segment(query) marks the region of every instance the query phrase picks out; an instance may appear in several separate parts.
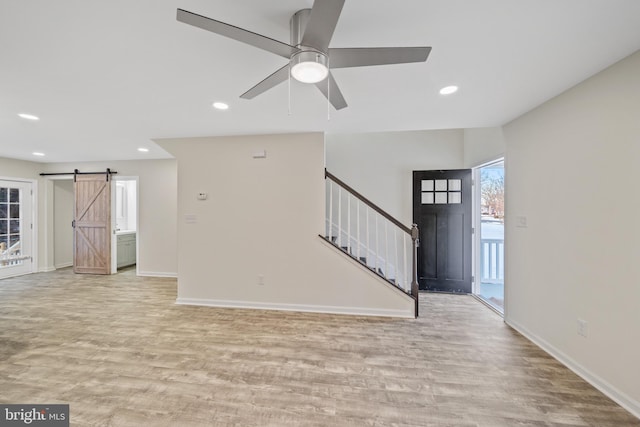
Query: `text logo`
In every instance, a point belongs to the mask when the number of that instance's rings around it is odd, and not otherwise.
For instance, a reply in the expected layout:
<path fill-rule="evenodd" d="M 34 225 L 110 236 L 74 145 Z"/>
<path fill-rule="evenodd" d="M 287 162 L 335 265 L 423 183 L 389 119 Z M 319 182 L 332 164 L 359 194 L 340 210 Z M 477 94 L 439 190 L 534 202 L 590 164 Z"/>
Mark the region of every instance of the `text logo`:
<path fill-rule="evenodd" d="M 32 404 L 0 404 L 0 427 L 28 426 L 47 427 L 69 427 L 69 405 L 61 404 L 40 405 Z"/>

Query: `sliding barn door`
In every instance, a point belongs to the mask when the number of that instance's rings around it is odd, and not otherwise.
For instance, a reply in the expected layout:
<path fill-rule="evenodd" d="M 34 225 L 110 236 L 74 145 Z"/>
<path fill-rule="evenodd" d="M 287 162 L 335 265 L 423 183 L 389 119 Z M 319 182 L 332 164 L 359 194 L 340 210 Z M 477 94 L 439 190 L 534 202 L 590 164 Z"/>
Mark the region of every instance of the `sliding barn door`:
<path fill-rule="evenodd" d="M 111 274 L 111 183 L 109 174 L 88 174 L 86 175 L 76 175 L 74 185 L 75 204 L 74 211 L 74 273 Z"/>

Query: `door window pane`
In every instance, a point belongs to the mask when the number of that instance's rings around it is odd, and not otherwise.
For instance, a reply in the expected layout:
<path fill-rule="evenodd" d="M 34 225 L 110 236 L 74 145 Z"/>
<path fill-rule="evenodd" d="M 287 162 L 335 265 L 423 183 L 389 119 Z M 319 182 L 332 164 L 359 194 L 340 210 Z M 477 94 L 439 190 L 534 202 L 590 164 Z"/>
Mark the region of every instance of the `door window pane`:
<path fill-rule="evenodd" d="M 19 203 L 20 201 L 20 190 L 16 188 L 17 189 L 12 188 L 11 190 L 10 188 L 10 197 L 9 201 L 13 203 Z"/>
<path fill-rule="evenodd" d="M 6 220 L 0 219 L 0 235 L 8 234 L 8 221 Z"/>
<path fill-rule="evenodd" d="M 449 204 L 460 204 L 461 202 L 461 192 L 450 192 L 448 193 L 449 197 L 449 201 L 448 199 Z"/>
<path fill-rule="evenodd" d="M 435 180 L 435 190 L 438 191 L 447 191 L 447 180 Z"/>
<path fill-rule="evenodd" d="M 6 188 L 0 188 L 0 203 L 7 202 L 8 200 L 8 189 Z"/>
<path fill-rule="evenodd" d="M 433 204 L 434 202 L 434 193 L 430 192 L 426 192 L 428 193 L 422 193 L 421 196 L 421 203 L 424 204 Z"/>
<path fill-rule="evenodd" d="M 18 219 L 20 216 L 20 206 L 17 204 L 11 204 L 10 206 L 9 204 L 10 216 L 8 217 Z"/>
<path fill-rule="evenodd" d="M 459 179 L 449 179 L 448 181 L 449 185 L 448 190 L 451 191 L 461 191 L 461 180 Z"/>
<path fill-rule="evenodd" d="M 438 192 L 440 193 L 435 193 L 435 203 L 438 204 L 447 204 L 447 193 L 445 192 Z"/>
<path fill-rule="evenodd" d="M 422 180 L 421 183 L 421 191 L 434 191 L 434 180 Z"/>
<path fill-rule="evenodd" d="M 9 233 L 12 234 L 16 234 L 20 233 L 20 221 L 18 220 L 10 220 L 9 223 Z"/>

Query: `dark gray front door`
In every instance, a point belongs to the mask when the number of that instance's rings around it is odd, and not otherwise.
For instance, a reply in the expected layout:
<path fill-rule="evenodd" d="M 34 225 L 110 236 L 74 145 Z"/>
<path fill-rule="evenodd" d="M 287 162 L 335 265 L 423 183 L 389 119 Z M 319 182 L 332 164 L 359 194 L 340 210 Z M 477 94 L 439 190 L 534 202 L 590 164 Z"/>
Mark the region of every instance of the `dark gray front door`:
<path fill-rule="evenodd" d="M 425 290 L 460 293 L 472 293 L 471 264 L 472 226 L 471 169 L 463 170 L 429 171 L 413 171 L 413 217 L 420 230 L 420 245 L 418 249 L 418 264 L 417 269 L 419 288 Z"/>

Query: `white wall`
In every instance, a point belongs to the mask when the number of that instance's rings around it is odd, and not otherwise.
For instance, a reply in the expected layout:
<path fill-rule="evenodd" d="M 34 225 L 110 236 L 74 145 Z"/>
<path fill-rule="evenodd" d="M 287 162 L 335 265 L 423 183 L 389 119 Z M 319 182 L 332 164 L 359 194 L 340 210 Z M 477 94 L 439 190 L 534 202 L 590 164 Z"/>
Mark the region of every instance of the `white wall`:
<path fill-rule="evenodd" d="M 11 159 L 0 157 L 0 177 L 6 177 L 28 179 L 37 179 L 40 171 L 39 169 L 41 164 L 33 162 Z"/>
<path fill-rule="evenodd" d="M 464 168 L 472 168 L 495 160 L 505 156 L 506 146 L 504 139 L 502 127 L 491 127 L 489 128 L 476 128 L 464 129 Z"/>
<path fill-rule="evenodd" d="M 506 226 L 506 321 L 531 338 L 638 416 L 640 412 L 640 282 L 640 200 L 638 188 L 640 181 L 640 52 L 624 60 L 508 124 L 504 129 L 507 146 L 506 179 Z M 577 334 L 577 318 L 588 322 L 587 338 Z M 526 217 L 528 228 L 516 228 L 517 216 Z"/>
<path fill-rule="evenodd" d="M 409 227 L 413 223 L 412 202 L 412 171 L 417 170 L 450 169 L 460 169 L 464 167 L 464 135 L 462 130 L 433 130 L 429 131 L 418 131 L 348 134 L 326 134 L 326 164 L 327 170 Z"/>
<path fill-rule="evenodd" d="M 73 230 L 72 226 L 73 216 L 74 196 L 73 181 L 69 179 L 53 181 L 53 189 L 54 193 L 53 197 L 54 209 L 53 207 L 54 241 L 54 253 L 53 258 L 55 268 L 69 267 L 73 265 Z"/>
<path fill-rule="evenodd" d="M 318 236 L 324 232 L 324 146 L 322 134 L 291 134 L 285 135 L 223 137 L 156 141 L 165 149 L 174 155 L 178 162 L 178 234 L 179 240 L 178 263 L 178 303 L 310 311 L 402 316 L 411 317 L 413 313 L 413 300 L 387 284 L 327 244 Z M 254 159 L 251 154 L 266 149 L 267 159 Z M 209 193 L 206 201 L 196 200 L 199 192 Z M 259 285 L 261 276 L 265 284 Z"/>
<path fill-rule="evenodd" d="M 140 275 L 164 276 L 175 276 L 177 272 L 177 246 L 176 215 L 177 181 L 176 160 L 119 161 L 82 163 L 57 163 L 43 164 L 41 168 L 43 172 L 68 172 L 78 168 L 81 172 L 103 171 L 109 168 L 118 172 L 118 176 L 138 176 L 139 216 L 139 228 L 137 232 L 138 246 L 137 268 Z M 53 265 L 53 225 L 49 234 L 41 227 L 40 239 L 42 255 L 41 270 L 50 270 Z M 53 222 L 52 210 L 41 222 Z M 46 179 L 44 187 L 49 189 L 53 180 Z M 45 206 L 47 196 L 43 194 Z"/>

